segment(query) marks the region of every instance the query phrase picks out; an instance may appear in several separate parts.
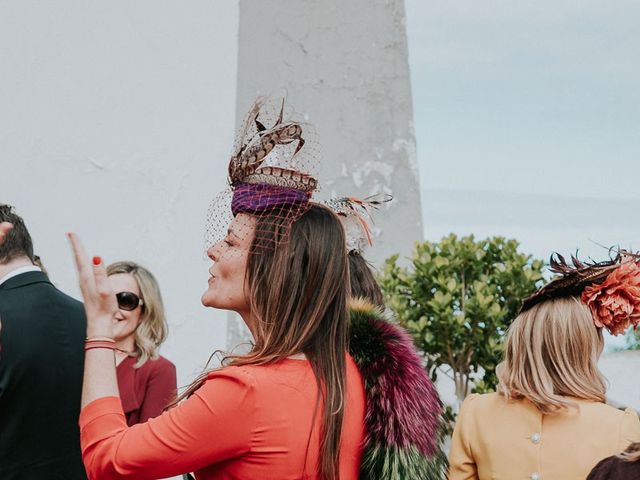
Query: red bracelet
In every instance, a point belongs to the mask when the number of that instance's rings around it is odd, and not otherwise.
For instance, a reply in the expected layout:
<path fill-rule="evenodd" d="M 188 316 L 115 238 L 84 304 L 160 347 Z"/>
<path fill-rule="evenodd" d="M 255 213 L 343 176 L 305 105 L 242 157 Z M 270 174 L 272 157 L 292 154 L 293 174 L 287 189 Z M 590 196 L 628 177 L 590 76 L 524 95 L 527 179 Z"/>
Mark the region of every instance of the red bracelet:
<path fill-rule="evenodd" d="M 111 340 L 87 340 L 85 344 L 84 350 L 87 351 L 91 349 L 101 348 L 106 349 L 117 350 L 115 345 L 115 341 Z"/>
<path fill-rule="evenodd" d="M 115 342 L 115 339 L 111 337 L 105 336 L 95 336 L 91 337 L 87 337 L 85 338 L 85 342 L 95 341 L 96 340 L 107 341 L 111 341 Z"/>

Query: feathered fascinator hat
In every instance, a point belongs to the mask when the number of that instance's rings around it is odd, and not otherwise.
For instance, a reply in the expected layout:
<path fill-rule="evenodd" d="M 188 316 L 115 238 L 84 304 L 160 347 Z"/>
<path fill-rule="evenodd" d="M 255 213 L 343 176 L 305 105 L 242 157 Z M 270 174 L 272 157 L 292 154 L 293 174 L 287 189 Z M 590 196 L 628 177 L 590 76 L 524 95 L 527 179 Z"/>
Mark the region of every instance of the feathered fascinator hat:
<path fill-rule="evenodd" d="M 211 203 L 207 217 L 206 248 L 222 240 L 227 233 L 227 228 L 235 216 L 240 213 L 271 219 L 282 227 L 278 238 L 268 237 L 257 243 L 263 246 L 273 247 L 287 239 L 289 227 L 309 208 L 309 201 L 317 186 L 316 176 L 320 157 L 319 146 L 314 129 L 297 118 L 294 112 L 287 108 L 284 100 L 258 99 L 249 111 L 236 134 L 234 149 L 228 168 L 228 189 L 219 194 Z M 259 236 L 260 232 L 256 231 L 254 235 Z"/>
<path fill-rule="evenodd" d="M 371 226 L 373 219 L 371 214 L 372 210 L 379 208 L 381 205 L 392 200 L 393 196 L 386 194 L 377 194 L 363 199 L 359 199 L 354 197 L 344 197 L 327 200 L 323 203 L 337 214 L 342 221 L 345 230 L 347 251 L 349 253 L 362 254 L 367 247 L 372 245 L 372 233 Z"/>
<path fill-rule="evenodd" d="M 606 328 L 613 336 L 622 333 L 630 326 L 636 328 L 640 322 L 640 255 L 621 250 L 611 260 L 600 262 L 583 262 L 572 256 L 569 264 L 562 255 L 553 254 L 550 261 L 550 270 L 559 276 L 524 300 L 521 311 L 525 311 L 546 300 L 565 297 L 578 296 L 590 309 L 596 326 Z"/>

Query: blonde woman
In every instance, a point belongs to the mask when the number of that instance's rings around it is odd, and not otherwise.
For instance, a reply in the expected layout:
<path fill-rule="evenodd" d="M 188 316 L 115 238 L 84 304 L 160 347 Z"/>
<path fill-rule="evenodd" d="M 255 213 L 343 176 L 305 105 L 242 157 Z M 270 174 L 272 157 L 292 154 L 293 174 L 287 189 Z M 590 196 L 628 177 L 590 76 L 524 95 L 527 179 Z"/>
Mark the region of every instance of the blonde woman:
<path fill-rule="evenodd" d="M 145 268 L 133 262 L 124 261 L 111 264 L 106 268 L 110 286 L 116 294 L 118 310 L 114 317 L 114 332 L 117 380 L 123 409 L 129 426 L 146 421 L 161 414 L 164 409 L 176 396 L 176 370 L 172 363 L 158 354 L 158 349 L 166 338 L 168 331 L 160 289 L 154 276 Z"/>
<path fill-rule="evenodd" d="M 470 395 L 462 405 L 453 436 L 450 454 L 450 480 L 479 479 L 583 480 L 600 460 L 623 450 L 632 442 L 640 441 L 640 422 L 635 412 L 618 410 L 605 403 L 605 382 L 597 367 L 597 361 L 603 349 L 602 327 L 617 334 L 640 321 L 640 269 L 634 260 L 619 256 L 612 261 L 587 265 L 573 258 L 573 266 L 568 265 L 562 257 L 551 261 L 552 271 L 562 275 L 524 301 L 522 310 L 509 329 L 506 341 L 504 362 L 498 368 L 499 385 L 497 394 Z"/>

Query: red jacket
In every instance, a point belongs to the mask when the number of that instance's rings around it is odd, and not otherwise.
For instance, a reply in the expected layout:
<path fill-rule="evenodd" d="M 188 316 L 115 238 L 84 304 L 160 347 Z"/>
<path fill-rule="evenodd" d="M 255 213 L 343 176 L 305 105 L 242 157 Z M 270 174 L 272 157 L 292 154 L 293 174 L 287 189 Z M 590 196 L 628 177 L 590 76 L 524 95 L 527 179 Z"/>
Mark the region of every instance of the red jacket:
<path fill-rule="evenodd" d="M 283 359 L 270 365 L 229 366 L 210 372 L 206 381 L 195 393 L 175 407 L 144 423 L 127 428 L 119 399 L 115 397 L 102 397 L 85 406 L 80 416 L 83 456 L 89 480 L 147 480 L 170 477 L 193 470 L 199 480 L 276 479 L 318 479 L 316 469 L 320 451 L 322 420 L 323 405 L 318 400 L 317 380 L 308 360 Z M 364 432 L 365 394 L 361 376 L 352 358 L 348 356 L 346 364 L 345 408 L 340 449 L 340 478 L 346 480 L 358 479 Z"/>

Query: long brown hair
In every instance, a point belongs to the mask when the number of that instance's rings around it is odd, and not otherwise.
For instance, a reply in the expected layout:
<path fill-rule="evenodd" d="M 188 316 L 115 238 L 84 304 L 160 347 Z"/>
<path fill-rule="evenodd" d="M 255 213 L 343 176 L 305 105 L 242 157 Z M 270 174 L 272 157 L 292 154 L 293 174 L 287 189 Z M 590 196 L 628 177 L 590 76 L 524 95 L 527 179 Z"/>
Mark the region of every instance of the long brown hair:
<path fill-rule="evenodd" d="M 247 274 L 254 341 L 255 345 L 247 355 L 226 357 L 225 365 L 262 365 L 271 363 L 301 352 L 305 354 L 314 372 L 318 386 L 318 405 L 323 404 L 319 468 L 320 479 L 335 480 L 339 477 L 339 455 L 344 408 L 346 367 L 345 360 L 348 338 L 348 317 L 347 302 L 349 286 L 349 275 L 343 227 L 335 214 L 323 206 L 314 204 L 292 225 L 287 225 L 282 215 L 261 215 L 257 218 L 256 231 L 247 262 Z M 188 396 L 200 387 L 206 378 L 206 371 L 177 400 Z"/>
<path fill-rule="evenodd" d="M 351 298 L 362 298 L 367 300 L 377 306 L 383 309 L 385 308 L 384 297 L 379 285 L 376 280 L 371 266 L 359 252 L 351 251 L 348 254 L 351 291 Z"/>

